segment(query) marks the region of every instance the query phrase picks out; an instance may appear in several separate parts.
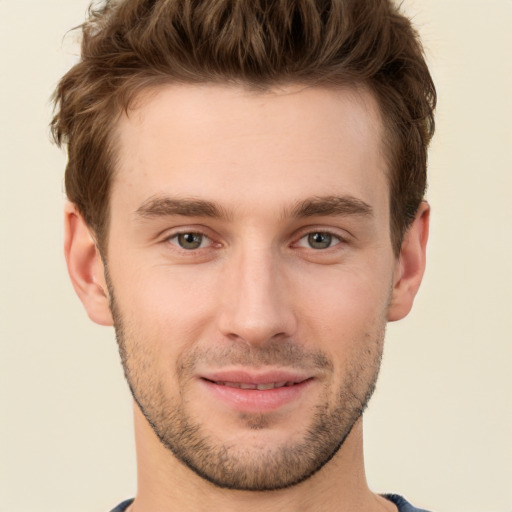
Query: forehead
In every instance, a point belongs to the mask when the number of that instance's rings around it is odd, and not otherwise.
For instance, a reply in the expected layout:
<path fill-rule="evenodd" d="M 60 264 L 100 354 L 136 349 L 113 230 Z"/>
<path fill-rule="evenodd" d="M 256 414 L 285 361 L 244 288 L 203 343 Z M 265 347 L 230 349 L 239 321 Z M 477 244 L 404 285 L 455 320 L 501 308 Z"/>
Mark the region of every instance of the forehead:
<path fill-rule="evenodd" d="M 265 205 L 272 209 L 305 196 L 339 194 L 354 196 L 385 210 L 388 203 L 387 173 L 382 148 L 382 125 L 377 104 L 370 92 L 360 89 L 308 88 L 296 86 L 256 93 L 241 87 L 210 85 L 171 85 L 145 92 L 117 125 L 118 164 L 112 185 L 112 209 L 117 205 L 132 209 L 154 195 L 182 195 L 218 201 L 233 209 Z"/>

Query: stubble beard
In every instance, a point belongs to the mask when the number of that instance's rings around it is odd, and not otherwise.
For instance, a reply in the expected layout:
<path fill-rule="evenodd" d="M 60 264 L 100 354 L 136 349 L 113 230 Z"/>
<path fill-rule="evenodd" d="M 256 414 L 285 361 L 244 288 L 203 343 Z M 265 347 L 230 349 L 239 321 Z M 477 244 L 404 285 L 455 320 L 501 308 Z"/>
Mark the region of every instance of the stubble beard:
<path fill-rule="evenodd" d="M 332 371 L 332 363 L 321 351 L 308 352 L 292 342 L 284 340 L 255 349 L 242 344 L 233 345 L 229 350 L 192 352 L 176 363 L 179 392 L 175 401 L 170 399 L 165 389 L 166 381 L 156 379 L 155 365 L 158 355 L 149 353 L 145 343 L 132 337 L 116 304 L 111 286 L 109 285 L 112 314 L 123 368 L 132 396 L 159 440 L 177 459 L 202 478 L 221 488 L 251 491 L 271 491 L 293 486 L 309 478 L 327 464 L 341 447 L 365 409 L 374 391 L 380 367 L 385 326 L 384 321 L 372 337 L 366 336 L 362 360 L 354 362 L 345 370 L 345 377 L 334 400 L 326 400 L 317 405 L 308 427 L 300 440 L 279 446 L 249 447 L 227 441 L 221 442 L 212 438 L 201 423 L 193 418 L 187 409 L 187 403 L 183 396 L 184 387 L 199 360 L 236 363 L 251 366 L 275 364 L 279 366 L 300 367 L 311 365 L 321 366 L 324 370 Z M 248 429 L 261 430 L 267 427 L 268 417 L 264 414 L 240 415 Z"/>

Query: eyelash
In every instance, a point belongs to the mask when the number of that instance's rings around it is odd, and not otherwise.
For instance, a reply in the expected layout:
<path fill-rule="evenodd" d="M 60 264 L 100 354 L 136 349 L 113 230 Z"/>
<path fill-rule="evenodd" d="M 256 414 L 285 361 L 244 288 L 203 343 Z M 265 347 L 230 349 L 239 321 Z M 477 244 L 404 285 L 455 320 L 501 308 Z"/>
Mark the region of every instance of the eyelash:
<path fill-rule="evenodd" d="M 207 248 L 212 245 L 210 243 L 208 247 L 202 247 L 203 243 L 209 240 L 212 244 L 212 239 L 207 235 L 199 231 L 188 230 L 175 233 L 167 237 L 166 237 L 164 241 L 176 246 L 180 249 L 187 252 L 192 252 L 199 249 L 203 249 Z M 197 237 L 201 237 L 200 245 L 197 247 L 193 247 L 187 248 L 182 246 L 178 241 L 179 237 L 188 235 L 191 235 Z M 177 242 L 173 242 L 174 239 Z M 193 243 L 192 241 L 189 243 Z"/>
<path fill-rule="evenodd" d="M 327 250 L 333 248 L 338 245 L 346 241 L 339 235 L 330 231 L 322 230 L 312 230 L 302 235 L 294 245 L 308 249 L 311 249 L 315 251 L 322 251 Z M 321 237 L 326 238 L 328 243 L 327 247 L 312 247 L 312 237 L 317 236 L 315 235 L 320 235 Z M 307 247 L 299 245 L 302 240 L 308 240 L 305 242 L 309 245 Z M 323 243 L 317 240 L 316 243 Z"/>
<path fill-rule="evenodd" d="M 338 234 L 328 230 L 314 229 L 303 233 L 291 247 L 298 247 L 315 251 L 325 251 L 347 242 L 347 240 Z M 166 237 L 164 241 L 171 244 L 188 253 L 194 252 L 200 249 L 207 249 L 214 245 L 213 239 L 203 232 L 191 230 L 183 230 Z M 329 244 L 325 247 L 311 247 L 312 242 L 311 237 L 319 235 L 327 239 L 325 243 Z M 199 243 L 198 247 L 184 247 L 179 241 L 179 237 L 190 235 L 193 237 L 200 238 L 200 240 L 190 240 L 189 243 L 193 245 Z M 309 246 L 300 245 L 301 240 L 307 240 L 306 243 Z M 206 246 L 203 245 L 209 241 L 210 243 Z M 221 247 L 220 243 L 216 246 Z M 321 239 L 318 243 L 322 243 Z"/>

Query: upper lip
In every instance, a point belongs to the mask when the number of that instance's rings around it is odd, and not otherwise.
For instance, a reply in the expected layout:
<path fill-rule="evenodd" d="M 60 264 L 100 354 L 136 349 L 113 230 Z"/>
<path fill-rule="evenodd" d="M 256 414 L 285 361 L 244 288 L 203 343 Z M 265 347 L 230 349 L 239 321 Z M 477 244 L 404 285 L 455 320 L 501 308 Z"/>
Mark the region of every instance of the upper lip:
<path fill-rule="evenodd" d="M 279 383 L 296 384 L 302 382 L 311 378 L 311 375 L 295 371 L 278 369 L 254 370 L 248 370 L 234 369 L 232 370 L 224 370 L 201 373 L 200 378 L 214 382 L 224 382 L 260 385 L 275 383 Z"/>

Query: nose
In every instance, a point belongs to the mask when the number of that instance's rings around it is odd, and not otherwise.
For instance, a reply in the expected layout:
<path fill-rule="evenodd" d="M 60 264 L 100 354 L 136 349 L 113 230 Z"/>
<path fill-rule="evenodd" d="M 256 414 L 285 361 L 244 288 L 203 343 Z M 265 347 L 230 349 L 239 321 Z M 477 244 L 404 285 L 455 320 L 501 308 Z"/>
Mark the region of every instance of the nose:
<path fill-rule="evenodd" d="M 223 281 L 220 287 L 221 299 L 218 320 L 218 327 L 222 335 L 231 339 L 241 341 L 251 345 L 263 345 L 271 341 L 280 338 L 286 339 L 294 335 L 297 323 L 295 315 L 292 307 L 293 297 L 284 267 L 284 262 L 280 261 L 279 255 L 273 254 L 271 250 L 262 248 L 258 250 L 251 249 L 244 251 L 226 261 L 223 274 Z"/>

